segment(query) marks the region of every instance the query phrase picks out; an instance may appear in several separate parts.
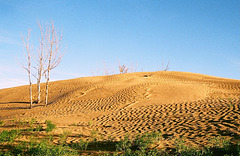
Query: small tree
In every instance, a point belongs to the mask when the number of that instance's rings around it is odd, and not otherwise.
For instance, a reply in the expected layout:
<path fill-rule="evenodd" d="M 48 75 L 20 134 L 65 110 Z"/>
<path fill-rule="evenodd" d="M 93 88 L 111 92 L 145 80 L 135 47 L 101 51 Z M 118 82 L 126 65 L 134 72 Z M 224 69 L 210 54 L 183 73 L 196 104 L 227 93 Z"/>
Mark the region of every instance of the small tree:
<path fill-rule="evenodd" d="M 59 35 L 59 34 L 55 28 L 54 24 L 51 20 L 51 25 L 48 27 L 46 24 L 46 29 L 48 34 L 46 35 L 48 36 L 47 43 L 47 52 L 46 50 L 47 58 L 47 63 L 46 68 L 44 72 L 45 73 L 46 85 L 46 95 L 45 104 L 47 107 L 48 101 L 48 93 L 49 85 L 50 75 L 50 71 L 57 67 L 61 61 L 62 57 L 64 53 L 62 52 L 60 47 L 61 45 L 62 35 Z"/>
<path fill-rule="evenodd" d="M 38 22 L 38 26 L 40 30 L 41 37 L 37 40 L 39 40 L 39 48 L 37 50 L 37 55 L 35 56 L 35 60 L 36 66 L 34 67 L 37 71 L 37 74 L 33 76 L 37 79 L 37 86 L 38 96 L 37 103 L 39 104 L 41 100 L 41 79 L 44 74 L 44 66 L 46 62 L 47 45 L 49 32 L 45 29 L 45 31 L 43 25 L 40 24 L 40 22 Z"/>
<path fill-rule="evenodd" d="M 165 67 L 164 62 L 162 62 L 162 66 L 161 71 L 167 71 L 171 68 L 169 66 L 170 62 L 170 60 Z"/>
<path fill-rule="evenodd" d="M 125 65 L 121 65 L 123 66 L 119 66 L 119 70 L 120 74 L 122 74 L 127 73 L 128 69 Z"/>
<path fill-rule="evenodd" d="M 31 52 L 29 43 L 30 37 L 31 29 L 29 28 L 27 37 L 26 38 L 25 40 L 24 37 L 21 33 L 21 35 L 24 45 L 25 49 L 26 47 L 26 52 L 24 54 L 26 58 L 27 62 L 27 66 L 22 65 L 22 67 L 26 70 L 28 74 L 29 83 L 29 87 L 30 103 L 30 109 L 31 109 L 33 104 L 32 95 L 32 87 L 31 72 Z M 27 52 L 27 56 L 26 54 Z"/>

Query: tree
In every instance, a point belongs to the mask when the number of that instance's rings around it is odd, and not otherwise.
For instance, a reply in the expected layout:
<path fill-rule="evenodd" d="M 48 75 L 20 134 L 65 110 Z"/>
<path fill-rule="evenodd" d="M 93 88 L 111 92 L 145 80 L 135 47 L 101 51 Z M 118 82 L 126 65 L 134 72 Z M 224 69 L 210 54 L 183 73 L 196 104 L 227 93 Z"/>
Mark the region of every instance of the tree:
<path fill-rule="evenodd" d="M 29 78 L 30 88 L 29 86 L 30 96 L 31 106 L 30 106 L 32 109 L 32 86 L 31 75 L 32 75 L 37 79 L 37 83 L 38 99 L 37 98 L 38 105 L 41 101 L 41 86 L 40 88 L 41 80 L 42 76 L 45 76 L 46 82 L 46 84 L 45 103 L 47 107 L 48 101 L 49 82 L 50 80 L 50 71 L 57 67 L 61 61 L 62 57 L 64 53 L 61 52 L 61 45 L 62 35 L 59 35 L 59 34 L 55 28 L 53 23 L 51 20 L 51 24 L 46 24 L 46 28 L 38 22 L 38 28 L 39 26 L 41 36 L 38 38 L 39 44 L 38 48 L 34 50 L 35 61 L 35 65 L 33 67 L 37 70 L 36 74 L 32 74 L 31 69 L 32 69 L 30 49 L 29 46 L 30 34 L 31 30 L 29 29 L 27 38 L 26 39 L 26 43 L 23 36 L 22 37 L 24 44 L 24 45 L 27 50 L 27 54 L 28 66 L 23 66 L 23 68 L 27 70 Z"/>
<path fill-rule="evenodd" d="M 37 79 L 37 86 L 38 96 L 37 103 L 39 104 L 41 100 L 41 79 L 44 74 L 44 66 L 46 62 L 46 56 L 48 36 L 49 32 L 45 29 L 44 31 L 43 25 L 40 24 L 40 22 L 38 22 L 38 26 L 40 30 L 41 37 L 39 39 L 38 37 L 39 43 L 39 48 L 37 50 L 37 55 L 35 56 L 35 60 L 36 66 L 34 67 L 37 71 L 37 74 L 33 76 Z"/>
<path fill-rule="evenodd" d="M 22 39 L 24 44 L 24 46 L 26 49 L 26 53 L 23 54 L 25 55 L 27 62 L 27 66 L 22 65 L 22 67 L 26 70 L 28 74 L 29 83 L 29 87 L 30 103 L 30 109 L 31 109 L 33 104 L 32 95 L 32 87 L 31 72 L 31 52 L 29 43 L 31 30 L 29 27 L 27 38 L 26 36 L 26 39 L 23 38 L 25 37 L 21 34 Z M 26 54 L 27 52 L 27 56 Z"/>
<path fill-rule="evenodd" d="M 162 62 L 162 66 L 161 71 L 167 71 L 171 68 L 169 66 L 170 62 L 170 60 L 165 67 L 164 62 Z"/>
<path fill-rule="evenodd" d="M 62 57 L 64 53 L 61 51 L 61 47 L 62 33 L 60 36 L 59 34 L 55 28 L 53 21 L 51 21 L 51 25 L 49 27 L 46 25 L 47 34 L 48 38 L 47 41 L 47 55 L 47 63 L 46 68 L 44 72 L 45 73 L 46 85 L 46 94 L 45 103 L 46 107 L 48 103 L 48 93 L 49 85 L 50 75 L 50 71 L 57 67 L 61 61 Z"/>
<path fill-rule="evenodd" d="M 128 68 L 124 65 L 120 66 L 122 65 L 119 65 L 119 70 L 120 74 L 123 74 L 128 72 Z"/>

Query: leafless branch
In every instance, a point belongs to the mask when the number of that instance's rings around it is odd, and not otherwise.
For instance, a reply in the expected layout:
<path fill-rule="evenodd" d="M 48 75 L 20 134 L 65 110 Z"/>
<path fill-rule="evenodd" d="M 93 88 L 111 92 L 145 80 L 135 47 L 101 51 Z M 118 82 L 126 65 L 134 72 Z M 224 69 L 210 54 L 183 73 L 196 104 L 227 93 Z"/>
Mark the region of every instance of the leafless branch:
<path fill-rule="evenodd" d="M 51 25 L 49 26 L 46 25 L 46 29 L 48 34 L 46 34 L 47 38 L 46 40 L 47 42 L 46 54 L 47 58 L 47 64 L 44 72 L 46 81 L 46 98 L 45 103 L 47 106 L 48 102 L 48 92 L 50 76 L 50 71 L 57 67 L 59 65 L 64 54 L 64 52 L 62 52 L 60 47 L 62 38 L 62 34 L 58 35 L 60 34 L 56 31 L 53 21 L 51 21 Z"/>
<path fill-rule="evenodd" d="M 167 71 L 171 68 L 169 66 L 170 62 L 170 60 L 165 67 L 164 62 L 162 62 L 162 67 L 161 71 Z"/>
<path fill-rule="evenodd" d="M 31 29 L 29 28 L 27 37 L 23 38 L 25 37 L 21 34 L 21 37 L 23 41 L 24 46 L 26 49 L 26 53 L 23 54 L 25 55 L 27 62 L 27 66 L 22 65 L 22 69 L 23 68 L 27 71 L 28 75 L 29 83 L 29 87 L 30 103 L 30 108 L 32 108 L 33 101 L 32 98 L 32 87 L 31 72 L 31 53 L 29 40 L 30 40 Z M 27 52 L 27 56 L 26 54 Z"/>

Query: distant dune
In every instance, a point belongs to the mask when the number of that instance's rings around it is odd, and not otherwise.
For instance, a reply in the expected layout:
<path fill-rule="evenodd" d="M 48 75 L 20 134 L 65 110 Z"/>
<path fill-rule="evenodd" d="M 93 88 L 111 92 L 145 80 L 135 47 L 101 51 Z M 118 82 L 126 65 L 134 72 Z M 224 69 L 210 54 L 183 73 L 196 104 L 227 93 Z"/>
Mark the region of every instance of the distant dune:
<path fill-rule="evenodd" d="M 49 96 L 50 104 L 46 108 L 43 104 L 37 105 L 32 109 L 28 109 L 29 105 L 28 86 L 24 86 L 0 90 L 0 120 L 8 120 L 16 118 L 35 118 L 39 121 L 51 120 L 58 125 L 56 133 L 65 130 L 71 131 L 73 133 L 80 133 L 89 134 L 92 129 L 96 129 L 104 136 L 113 136 L 118 139 L 123 137 L 127 133 L 131 135 L 151 131 L 161 131 L 163 135 L 166 139 L 165 144 L 171 146 L 171 140 L 167 138 L 183 136 L 192 144 L 204 144 L 208 136 L 218 135 L 217 134 L 228 135 L 229 137 L 240 136 L 240 80 L 228 79 L 193 73 L 164 71 L 165 72 L 149 72 L 131 73 L 108 76 L 87 77 L 75 79 L 54 82 L 50 83 L 50 91 Z M 38 95 L 34 93 L 34 100 Z M 41 85 L 44 93 L 44 84 Z M 79 126 L 71 126 L 74 124 Z M 35 91 L 37 86 L 34 86 Z"/>

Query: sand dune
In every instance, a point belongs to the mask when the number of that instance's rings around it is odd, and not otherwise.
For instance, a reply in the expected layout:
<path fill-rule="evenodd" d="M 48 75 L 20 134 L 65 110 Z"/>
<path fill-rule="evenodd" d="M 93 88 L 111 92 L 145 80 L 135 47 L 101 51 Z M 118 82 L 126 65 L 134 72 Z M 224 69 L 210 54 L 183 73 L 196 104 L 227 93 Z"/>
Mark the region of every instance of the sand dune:
<path fill-rule="evenodd" d="M 104 136 L 110 136 L 121 138 L 128 133 L 131 135 L 148 131 L 161 131 L 166 140 L 166 144 L 171 145 L 171 138 L 174 137 L 184 136 L 191 144 L 204 144 L 208 136 L 218 135 L 216 134 L 226 135 L 230 137 L 240 138 L 240 81 L 192 73 L 164 71 L 165 72 L 150 72 L 132 73 L 108 76 L 89 77 L 53 82 L 50 85 L 50 104 L 47 108 L 41 104 L 36 106 L 32 109 L 26 109 L 29 107 L 28 98 L 28 86 L 24 86 L 0 90 L 0 120 L 9 120 L 15 118 L 37 118 L 38 121 L 43 122 L 47 119 L 51 120 L 58 125 L 58 132 L 62 129 L 66 129 L 75 133 L 81 133 L 88 134 L 93 129 L 97 130 Z M 37 95 L 34 94 L 35 100 Z M 44 83 L 42 87 L 44 90 Z M 71 126 L 74 124 L 78 126 Z"/>

